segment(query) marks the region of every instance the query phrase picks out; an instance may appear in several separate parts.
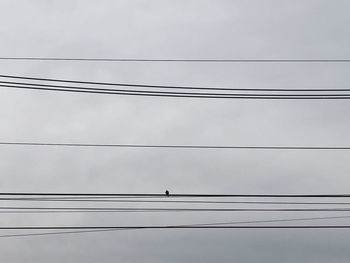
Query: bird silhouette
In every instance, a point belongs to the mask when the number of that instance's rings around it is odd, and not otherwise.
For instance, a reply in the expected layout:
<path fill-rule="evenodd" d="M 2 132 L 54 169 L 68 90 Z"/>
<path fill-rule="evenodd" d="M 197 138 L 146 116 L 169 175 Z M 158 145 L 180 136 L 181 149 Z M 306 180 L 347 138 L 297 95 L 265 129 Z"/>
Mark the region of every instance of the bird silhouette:
<path fill-rule="evenodd" d="M 170 194 L 168 190 L 166 190 L 165 193 L 165 194 L 168 198 Z"/>

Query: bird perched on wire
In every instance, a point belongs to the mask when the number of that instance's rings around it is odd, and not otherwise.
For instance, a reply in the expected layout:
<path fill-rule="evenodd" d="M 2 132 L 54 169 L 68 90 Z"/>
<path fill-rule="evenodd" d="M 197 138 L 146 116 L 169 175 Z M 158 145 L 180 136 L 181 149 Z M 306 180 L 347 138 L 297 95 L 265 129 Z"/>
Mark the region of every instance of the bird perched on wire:
<path fill-rule="evenodd" d="M 168 190 L 166 190 L 165 193 L 165 194 L 168 198 L 170 194 Z"/>

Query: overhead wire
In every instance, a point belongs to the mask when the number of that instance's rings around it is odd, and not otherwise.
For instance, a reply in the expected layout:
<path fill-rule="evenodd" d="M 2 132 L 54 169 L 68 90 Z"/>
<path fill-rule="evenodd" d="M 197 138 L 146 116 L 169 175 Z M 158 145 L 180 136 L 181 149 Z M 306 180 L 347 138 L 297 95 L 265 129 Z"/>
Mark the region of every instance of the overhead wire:
<path fill-rule="evenodd" d="M 240 99 L 350 99 L 350 94 L 345 93 L 331 94 L 304 94 L 306 93 L 299 94 L 257 93 L 214 93 L 192 92 L 181 92 L 145 90 L 113 89 L 106 89 L 76 86 L 56 85 L 41 84 L 35 83 L 11 82 L 2 82 L 5 83 L 11 83 L 9 84 L 1 84 L 0 87 L 14 89 L 24 89 L 48 91 L 70 92 L 81 93 L 120 95 L 156 96 L 157 97 L 171 97 L 194 98 L 217 98 Z M 152 85 L 130 84 L 122 84 L 99 82 L 94 82 L 58 79 L 40 78 L 26 77 L 7 75 L 0 75 L 3 78 L 10 78 L 43 81 L 55 82 L 74 83 L 85 84 L 122 86 L 162 88 L 177 88 L 174 86 Z M 176 87 L 185 89 L 200 88 L 198 87 Z M 338 90 L 326 89 L 322 91 L 336 91 Z M 273 91 L 282 91 L 277 89 L 276 89 Z M 345 89 L 342 91 L 350 91 Z M 18 83 L 17 86 L 13 84 Z M 263 91 L 262 89 L 258 91 Z"/>
<path fill-rule="evenodd" d="M 326 217 L 319 217 L 297 218 L 280 219 L 264 220 L 241 221 L 222 222 L 210 223 L 208 223 L 191 224 L 187 226 L 201 226 L 206 225 L 211 226 L 215 225 L 240 224 L 265 223 L 285 222 L 298 221 L 308 221 L 319 220 L 338 219 L 342 219 L 349 218 L 350 216 L 330 216 Z M 103 232 L 108 232 L 126 230 L 137 230 L 135 229 L 106 229 L 91 230 L 69 231 L 52 232 L 36 233 L 14 234 L 0 235 L 0 238 L 20 237 L 39 236 L 53 235 L 72 234 L 90 233 Z"/>
<path fill-rule="evenodd" d="M 88 192 L 84 193 L 74 192 L 34 192 L 0 192 L 0 196 L 35 196 L 60 197 L 84 197 L 108 197 L 131 198 L 155 198 L 153 197 L 162 198 L 177 198 L 181 197 L 196 198 L 239 198 L 237 197 L 248 198 L 349 198 L 350 194 L 212 194 L 180 193 L 170 193 L 169 197 L 164 194 L 154 193 L 94 193 Z"/>
<path fill-rule="evenodd" d="M 195 201 L 183 200 L 136 200 L 105 199 L 104 197 L 98 199 L 86 198 L 82 199 L 79 197 L 74 199 L 70 198 L 0 198 L 0 201 L 13 201 L 20 202 L 24 201 L 35 202 L 93 202 L 104 203 L 104 202 L 108 203 L 112 202 L 113 203 L 172 203 L 176 204 L 180 203 L 189 204 L 256 204 L 260 205 L 261 204 L 284 205 L 350 205 L 350 202 L 306 202 L 284 201 L 213 201 L 199 200 Z"/>
<path fill-rule="evenodd" d="M 0 206 L 0 213 L 69 213 L 73 212 L 75 213 L 79 212 L 84 213 L 96 213 L 101 212 L 106 213 L 106 212 L 110 213 L 114 212 L 129 213 L 142 212 L 140 213 L 179 212 L 345 212 L 350 211 L 350 208 L 179 208 L 139 207 L 31 207 L 9 206 Z"/>
<path fill-rule="evenodd" d="M 233 145 L 195 145 L 165 144 L 120 144 L 106 143 L 102 144 L 92 143 L 63 143 L 29 142 L 7 141 L 0 141 L 0 145 L 9 146 L 27 146 L 66 147 L 86 147 L 125 148 L 163 148 L 186 149 L 225 149 L 248 150 L 350 150 L 350 146 L 255 146 Z"/>
<path fill-rule="evenodd" d="M 138 229 L 162 229 L 169 228 L 174 229 L 197 228 L 205 228 L 209 229 L 214 228 L 294 228 L 350 228 L 350 226 L 346 225 L 323 225 L 303 226 L 299 225 L 281 226 L 261 226 L 257 225 L 253 226 L 213 226 L 221 223 L 214 223 L 205 225 L 200 225 L 164 226 L 142 226 L 120 227 L 109 227 L 105 228 L 97 227 L 85 227 L 79 226 L 73 227 L 14 227 L 0 227 L 0 229 L 5 230 L 14 229 L 29 230 L 40 229 L 40 230 L 47 229 L 45 230 L 54 229 L 94 229 L 92 230 L 85 230 L 90 232 L 93 231 L 106 231 Z M 234 97 L 237 96 L 242 96 L 245 98 L 251 98 L 256 99 L 256 96 L 260 96 L 264 98 L 269 98 L 275 97 L 281 100 L 282 96 L 278 94 L 249 94 L 246 96 L 246 94 L 233 94 L 195 93 L 163 92 L 146 91 L 142 91 L 142 97 L 146 94 L 161 95 L 167 94 L 172 95 L 185 95 L 191 97 L 210 96 L 215 95 L 215 98 L 219 98 L 223 97 L 228 98 L 242 98 L 242 97 Z M 214 209 L 214 211 L 350 211 L 346 208 L 327 209 L 228 209 L 220 208 L 218 209 Z M 337 99 L 343 99 L 348 98 L 349 94 L 318 94 L 314 95 L 306 94 L 286 95 L 284 98 L 288 96 L 288 99 L 296 99 L 297 97 L 301 99 L 328 99 L 332 98 Z M 67 86 L 62 88 L 71 89 L 69 92 L 73 92 L 88 91 L 92 93 L 101 92 L 97 89 L 93 89 L 84 87 L 69 87 Z M 106 211 L 108 210 L 119 211 L 132 211 L 136 209 L 134 208 L 130 209 L 126 208 L 87 208 L 93 211 Z M 212 209 L 176 209 L 163 208 L 167 210 L 160 210 L 161 208 L 156 208 L 157 211 L 211 211 Z M 349 195 L 306 195 L 293 195 L 293 197 L 349 197 Z M 47 210 L 51 209 L 62 210 L 78 210 L 85 211 L 86 208 L 78 207 L 80 208 L 71 208 L 73 207 L 65 208 L 61 207 L 59 208 L 40 208 L 40 210 Z M 35 89 L 29 86 L 38 86 L 42 87 L 42 84 L 19 83 L 26 86 L 10 86 L 10 88 L 26 88 Z M 349 89 L 327 89 L 321 90 L 311 90 L 314 91 L 350 91 Z M 259 195 L 259 197 L 288 197 L 285 195 L 267 195 Z M 253 60 L 249 61 L 245 60 L 244 61 L 234 60 L 233 62 L 265 62 L 261 60 Z M 140 91 L 124 90 L 119 90 L 119 92 L 123 92 L 136 93 Z M 141 209 L 135 211 L 154 211 L 154 208 L 150 208 L 150 210 L 143 208 L 139 208 Z M 189 60 L 185 61 L 179 60 L 174 60 L 180 62 L 200 62 L 197 60 Z M 327 60 L 326 62 L 348 62 L 347 60 L 337 61 Z M 266 61 L 267 62 L 289 62 L 282 60 L 275 61 L 271 60 Z M 144 60 L 147 61 L 175 61 L 173 60 Z M 33 235 L 39 235 L 50 234 L 52 233 L 34 233 Z M 288 220 L 274 220 L 274 222 L 281 221 L 293 221 L 293 218 Z M 221 61 L 209 60 L 211 62 L 229 62 L 229 60 L 225 61 Z M 29 208 L 27 207 L 22 210 L 27 210 L 38 209 L 36 208 Z M 60 91 L 68 91 L 68 90 L 51 89 L 50 90 Z M 335 149 L 350 149 L 350 147 L 346 147 L 338 148 Z M 319 149 L 331 149 L 328 147 L 320 147 Z M 13 207 L 12 208 L 6 207 L 8 208 L 0 208 L 1 209 L 18 209 Z M 301 220 L 311 220 L 309 219 L 294 219 L 294 221 Z M 315 149 L 315 147 L 308 148 L 303 147 L 302 149 Z M 228 195 L 215 196 L 218 197 L 227 197 Z M 321 62 L 318 60 L 314 61 L 310 60 L 309 62 Z M 243 195 L 246 197 L 252 197 L 252 195 Z M 237 197 L 237 195 L 229 195 L 232 197 Z M 298 204 L 298 202 L 290 202 L 293 204 Z M 298 62 L 297 60 L 289 61 L 290 62 Z M 315 204 L 327 204 L 325 203 L 312 203 Z M 340 217 L 327 217 L 330 218 L 342 218 Z M 263 222 L 258 220 L 253 223 Z M 130 94 L 122 93 L 125 95 L 132 95 Z M 299 202 L 299 204 L 304 204 L 306 203 Z M 49 90 L 45 88 L 40 90 Z M 256 91 L 259 89 L 250 89 Z M 181 87 L 186 89 L 189 87 Z M 109 91 L 113 92 L 116 90 L 111 90 Z M 292 148 L 288 147 L 288 149 L 296 149 Z M 75 231 L 77 233 L 83 231 Z M 285 205 L 289 202 L 284 202 Z M 203 59 L 201 62 L 205 62 Z M 301 62 L 307 62 L 302 60 Z M 78 89 L 78 91 L 74 90 L 74 89 Z M 269 91 L 266 88 L 265 91 Z M 33 234 L 25 234 L 27 235 L 31 235 Z M 6 236 L 0 236 L 1 238 Z M 201 196 L 204 197 L 209 197 L 207 196 Z M 119 200 L 122 202 L 124 200 Z M 127 86 L 127 84 L 123 86 Z"/>
<path fill-rule="evenodd" d="M 92 62 L 166 62 L 205 63 L 270 63 L 345 63 L 350 62 L 350 59 L 326 58 L 317 59 L 313 58 L 300 59 L 298 58 L 294 59 L 286 58 L 274 58 L 270 59 L 264 58 L 234 58 L 230 59 L 218 58 L 196 58 L 192 59 L 180 58 L 181 59 L 173 58 L 108 58 L 68 57 L 12 57 L 0 57 L 0 60 L 12 60 L 35 61 L 69 61 Z"/>
<path fill-rule="evenodd" d="M 321 100 L 325 99 L 329 100 L 344 99 L 350 99 L 350 94 L 339 94 L 299 95 L 284 95 L 268 94 L 264 95 L 254 94 L 242 94 L 214 95 L 199 95 L 177 94 L 166 94 L 159 92 L 155 93 L 147 92 L 110 92 L 95 90 L 71 89 L 47 88 L 24 86 L 4 85 L 0 85 L 0 87 L 11 89 L 25 89 L 34 90 L 49 91 L 81 93 L 95 94 L 124 95 L 140 96 L 157 97 L 180 98 L 197 98 L 220 99 L 246 99 L 279 100 L 287 99 L 288 100 Z"/>
<path fill-rule="evenodd" d="M 203 226 L 167 225 L 151 225 L 147 226 L 141 225 L 143 226 L 14 226 L 6 227 L 0 226 L 0 230 L 56 230 L 93 229 L 131 229 L 129 230 L 136 229 L 333 229 L 349 229 L 350 225 L 271 225 L 248 225 L 250 226 L 242 225 L 235 225 L 213 226 L 207 225 Z"/>
<path fill-rule="evenodd" d="M 168 85 L 161 85 L 139 84 L 123 83 L 101 82 L 88 81 L 74 80 L 62 79 L 46 78 L 30 77 L 10 75 L 0 75 L 0 78 L 5 78 L 35 81 L 46 82 L 55 82 L 64 83 L 79 84 L 99 86 L 110 86 L 133 87 L 142 88 L 165 89 L 177 89 L 193 90 L 230 91 L 259 91 L 263 92 L 265 91 L 284 92 L 288 91 L 289 92 L 327 92 L 346 91 L 350 91 L 350 88 L 334 89 L 327 88 L 319 89 L 301 89 L 279 88 L 242 88 L 220 87 L 214 87 L 192 86 Z M 4 84 L 23 85 L 29 85 L 42 87 L 65 88 L 74 88 L 78 89 L 83 87 L 79 86 L 55 85 L 51 84 L 26 82 L 0 81 L 0 83 Z M 130 91 L 128 90 L 123 90 L 111 89 L 99 88 L 99 90 L 108 91 Z M 141 90 L 131 90 L 134 91 L 143 91 Z"/>

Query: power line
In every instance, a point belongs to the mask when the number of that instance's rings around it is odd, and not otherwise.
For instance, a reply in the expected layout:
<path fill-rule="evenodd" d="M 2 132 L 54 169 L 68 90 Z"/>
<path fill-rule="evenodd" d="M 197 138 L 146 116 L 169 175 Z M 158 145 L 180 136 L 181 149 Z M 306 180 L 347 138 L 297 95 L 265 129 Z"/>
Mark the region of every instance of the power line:
<path fill-rule="evenodd" d="M 71 234 L 90 233 L 103 232 L 107 232 L 123 230 L 129 230 L 127 229 L 101 229 L 99 230 L 89 230 L 73 231 L 69 231 L 51 232 L 37 233 L 19 234 L 14 234 L 0 235 L 0 238 L 7 238 L 20 237 L 39 236 L 56 235 Z"/>
<path fill-rule="evenodd" d="M 175 198 L 181 197 L 196 198 L 200 197 L 205 198 L 232 198 L 245 197 L 254 198 L 252 197 L 261 198 L 349 198 L 350 194 L 201 194 L 185 193 L 181 194 L 175 193 L 171 193 L 169 197 L 164 194 L 152 193 L 65 193 L 43 192 L 0 192 L 0 196 L 42 196 L 73 197 L 104 197 L 133 198 Z"/>
<path fill-rule="evenodd" d="M 275 225 L 271 226 L 261 225 L 251 225 L 247 226 L 243 225 L 237 226 L 238 225 L 231 226 L 233 225 L 227 226 L 186 226 L 170 225 L 160 226 L 155 226 L 26 226 L 4 227 L 0 227 L 0 230 L 56 230 L 93 229 L 128 229 L 132 230 L 133 229 L 333 229 L 331 228 L 338 229 L 346 229 L 350 228 L 350 225 Z"/>
<path fill-rule="evenodd" d="M 214 93 L 192 92 L 181 92 L 145 90 L 115 89 L 107 89 L 84 87 L 79 86 L 53 85 L 33 83 L 14 82 L 4 81 L 0 87 L 14 89 L 25 89 L 45 91 L 71 92 L 78 93 L 100 94 L 117 95 L 131 95 L 140 96 L 163 97 L 190 98 L 209 98 L 246 99 L 350 99 L 350 94 L 307 94 L 303 93 L 299 94 L 278 94 L 260 93 L 256 94 L 250 93 Z M 219 88 L 197 87 L 173 86 L 155 85 L 133 84 L 112 83 L 69 80 L 58 79 L 40 78 L 26 77 L 7 75 L 0 75 L 0 77 L 41 81 L 57 82 L 85 84 L 121 86 L 172 89 L 202 89 L 214 91 L 218 90 L 255 91 L 264 92 L 268 90 L 277 92 L 284 91 L 291 91 L 290 89 L 239 89 Z M 350 89 L 317 89 L 322 92 L 326 91 L 330 92 L 339 91 L 350 91 Z M 313 92 L 318 91 L 311 89 L 303 90 L 292 90 L 294 91 Z"/>
<path fill-rule="evenodd" d="M 61 79 L 45 78 L 29 77 L 9 75 L 0 75 L 1 78 L 6 78 L 15 79 L 40 81 L 51 82 L 67 83 L 76 84 L 93 85 L 100 86 L 111 86 L 134 87 L 141 88 L 174 89 L 197 90 L 210 90 L 214 91 L 218 90 L 223 91 L 268 91 L 281 92 L 287 91 L 292 92 L 296 91 L 301 92 L 325 92 L 346 91 L 350 91 L 350 89 L 302 89 L 270 88 L 241 88 L 219 87 L 208 87 L 190 86 L 168 85 L 161 85 L 139 84 L 122 83 L 100 82 L 73 80 Z M 0 83 L 6 84 L 25 85 L 39 86 L 43 87 L 70 88 L 75 88 L 79 89 L 80 87 L 57 85 L 52 85 L 33 83 L 22 82 L 4 81 L 0 81 Z M 122 90 L 110 89 L 98 89 L 105 91 L 120 91 Z"/>
<path fill-rule="evenodd" d="M 38 86 L 33 86 L 33 84 L 19 85 L 7 85 L 0 85 L 0 87 L 4 88 L 17 89 L 24 89 L 46 91 L 74 92 L 97 94 L 122 95 L 149 96 L 173 97 L 196 98 L 263 98 L 274 98 L 305 99 L 310 98 L 314 99 L 319 98 L 323 99 L 328 98 L 350 98 L 350 94 L 262 94 L 240 93 L 217 93 L 183 92 L 161 91 L 146 91 L 118 89 L 106 89 L 82 87 L 61 86 L 53 85 L 47 85 L 35 84 Z M 58 87 L 64 87 L 62 88 L 52 88 L 49 86 Z"/>
<path fill-rule="evenodd" d="M 140 144 L 105 144 L 83 143 L 54 143 L 32 142 L 6 142 L 2 141 L 4 142 L 0 142 L 0 145 L 15 146 L 42 146 L 67 147 L 99 147 L 122 148 L 164 148 L 187 149 L 233 149 L 256 150 L 350 150 L 350 146 L 244 146 L 206 145 L 172 145 Z"/>
<path fill-rule="evenodd" d="M 31 207 L 9 206 L 2 206 L 0 209 L 0 213 L 20 213 L 24 212 L 29 213 L 56 213 L 63 212 L 61 213 L 82 212 L 95 212 L 93 213 L 102 212 L 120 212 L 124 213 L 131 212 L 131 213 L 140 212 L 144 213 L 145 212 L 346 212 L 350 211 L 350 208 L 168 208 L 136 207 L 138 208 L 132 207 Z"/>
<path fill-rule="evenodd" d="M 179 200 L 128 200 L 104 199 L 106 197 L 102 197 L 103 199 L 89 199 L 83 198 L 85 199 L 79 198 L 74 199 L 70 198 L 69 199 L 55 198 L 0 198 L 0 201 L 14 201 L 45 202 L 97 202 L 101 203 L 105 202 L 110 203 L 108 202 L 117 203 L 172 203 L 176 204 L 180 203 L 191 204 L 258 204 L 258 205 L 262 204 L 283 205 L 283 204 L 288 205 L 350 205 L 350 202 L 296 202 L 274 201 L 207 201 L 201 200 L 197 201 Z"/>
<path fill-rule="evenodd" d="M 65 193 L 43 192 L 0 192 L 0 196 L 44 196 L 71 197 L 71 196 L 78 197 L 108 197 L 129 198 L 175 198 L 181 197 L 196 198 L 200 197 L 207 198 L 233 198 L 244 197 L 269 198 L 349 198 L 350 194 L 201 194 L 185 193 L 181 194 L 175 193 L 171 193 L 169 197 L 164 194 L 152 193 Z"/>
<path fill-rule="evenodd" d="M 12 60 L 35 61 L 59 61 L 96 62 L 173 62 L 196 63 L 345 63 L 350 62 L 350 59 L 294 59 L 238 59 L 201 59 L 166 59 L 154 58 L 156 59 L 148 58 L 95 58 L 61 57 L 0 57 L 0 60 Z"/>
<path fill-rule="evenodd" d="M 209 225 L 213 226 L 214 225 L 236 224 L 240 224 L 263 223 L 285 222 L 298 221 L 307 221 L 331 219 L 340 219 L 349 218 L 350 216 L 332 216 L 328 217 L 316 217 L 302 218 L 282 219 L 264 220 L 242 221 L 225 222 L 211 223 L 192 224 L 186 226 L 198 226 Z M 23 237 L 36 236 L 38 236 L 55 235 L 70 234 L 93 233 L 100 232 L 108 232 L 124 230 L 133 230 L 131 229 L 99 229 L 97 230 L 90 230 L 70 231 L 50 232 L 38 233 L 16 234 L 0 235 L 0 238 Z M 132 229 L 135 230 L 137 229 Z"/>
<path fill-rule="evenodd" d="M 142 96 L 153 97 L 183 98 L 191 98 L 224 99 L 255 99 L 268 100 L 281 100 L 285 99 L 292 100 L 331 100 L 346 99 L 350 99 L 350 94 L 339 94 L 299 95 L 287 95 L 267 94 L 263 95 L 255 94 L 242 94 L 214 95 L 198 95 L 176 94 L 166 94 L 163 92 L 152 93 L 150 92 L 115 92 L 99 91 L 98 89 L 92 90 L 53 88 L 31 87 L 28 86 L 0 85 L 0 87 L 12 89 L 24 89 L 45 91 L 49 91 L 62 92 L 95 94 L 114 95 Z"/>
<path fill-rule="evenodd" d="M 350 216 L 327 216 L 325 217 L 314 217 L 294 218 L 275 219 L 261 220 L 241 221 L 220 222 L 212 223 L 211 223 L 191 224 L 196 226 L 205 225 L 222 225 L 241 224 L 245 224 L 264 223 L 270 223 L 283 222 L 302 221 L 309 221 L 320 220 L 337 219 L 341 219 L 350 218 Z"/>

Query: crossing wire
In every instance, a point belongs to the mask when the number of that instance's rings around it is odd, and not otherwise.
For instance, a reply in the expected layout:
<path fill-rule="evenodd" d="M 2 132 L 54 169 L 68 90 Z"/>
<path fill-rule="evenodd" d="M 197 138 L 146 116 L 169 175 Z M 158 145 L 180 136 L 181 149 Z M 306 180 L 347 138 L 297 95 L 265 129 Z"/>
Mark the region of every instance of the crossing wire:
<path fill-rule="evenodd" d="M 94 148 L 92 147 L 119 148 L 158 148 L 191 149 L 218 149 L 257 150 L 350 150 L 350 146 L 261 146 L 227 145 L 192 145 L 160 144 L 114 144 L 80 143 L 57 143 L 35 142 L 26 142 L 4 141 L 0 141 L 0 145 L 9 146 L 35 146 L 58 147 L 87 147 Z"/>
<path fill-rule="evenodd" d="M 195 224 L 191 224 L 186 226 L 203 226 L 208 225 L 208 226 L 232 224 L 241 224 L 264 223 L 284 222 L 299 221 L 310 221 L 317 220 L 338 219 L 342 219 L 349 218 L 350 216 L 331 216 L 327 217 L 319 217 L 297 218 L 280 219 L 264 220 L 241 221 L 225 222 L 207 223 Z M 61 235 L 66 234 L 78 234 L 87 233 L 108 232 L 126 230 L 133 230 L 131 229 L 110 229 L 106 229 L 90 230 L 68 231 L 50 232 L 32 233 L 18 234 L 14 234 L 0 235 L 0 238 L 25 237 L 34 236 Z"/>
<path fill-rule="evenodd" d="M 182 58 L 178 59 L 174 58 L 94 58 L 72 57 L 0 57 L 0 60 L 8 60 L 37 61 L 69 61 L 92 62 L 164 62 L 199 63 L 345 63 L 350 62 L 350 59 L 325 58 L 317 59 L 312 58 L 300 59 L 278 58 L 274 59 L 257 58 L 259 59 L 253 58 L 249 59 L 239 58 L 228 59 L 220 58 L 200 58 L 188 59 Z"/>

